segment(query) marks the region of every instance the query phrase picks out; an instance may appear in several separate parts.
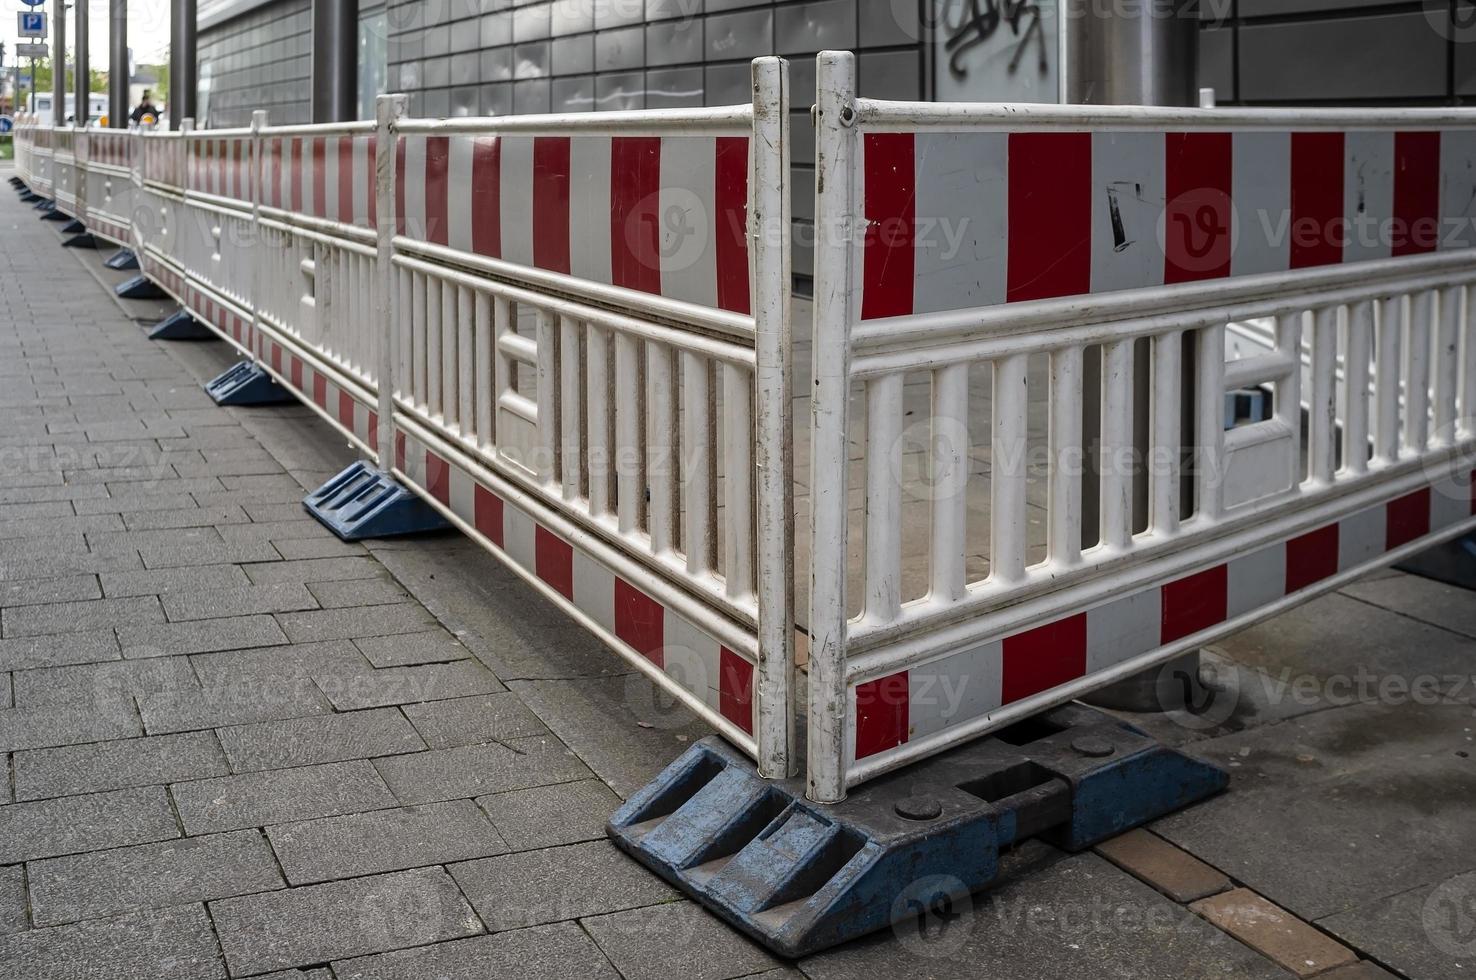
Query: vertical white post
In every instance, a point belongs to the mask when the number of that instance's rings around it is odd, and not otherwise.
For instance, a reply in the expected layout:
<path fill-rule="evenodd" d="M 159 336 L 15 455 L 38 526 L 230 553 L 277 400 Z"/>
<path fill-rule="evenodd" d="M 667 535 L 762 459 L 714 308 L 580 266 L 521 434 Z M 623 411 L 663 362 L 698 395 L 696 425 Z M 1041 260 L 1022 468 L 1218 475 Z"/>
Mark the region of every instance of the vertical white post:
<path fill-rule="evenodd" d="M 251 121 L 251 168 L 249 193 L 252 207 L 252 247 L 255 252 L 250 271 L 250 309 L 252 320 L 250 343 L 252 358 L 256 359 L 260 357 L 261 315 L 263 284 L 262 266 L 265 260 L 260 211 L 261 207 L 264 164 L 264 138 L 261 134 L 268 124 L 268 114 L 266 110 L 254 110 Z M 142 191 L 135 191 L 141 196 Z"/>
<path fill-rule="evenodd" d="M 1312 389 L 1309 402 L 1309 420 L 1308 477 L 1312 483 L 1320 485 L 1331 484 L 1335 468 L 1336 396 L 1337 306 L 1318 307 L 1313 314 L 1312 368 L 1311 375 Z"/>
<path fill-rule="evenodd" d="M 402 95 L 387 95 L 378 97 L 376 104 L 377 119 L 375 185 L 377 225 L 376 286 L 374 293 L 374 308 L 379 327 L 378 366 L 378 466 L 388 473 L 394 466 L 394 401 L 400 345 L 399 334 L 409 326 L 399 315 L 407 304 L 398 301 L 395 291 L 402 284 L 393 267 L 393 238 L 396 230 L 395 197 L 397 155 L 394 151 L 396 125 L 406 110 L 406 97 Z"/>
<path fill-rule="evenodd" d="M 899 372 L 870 379 L 866 385 L 867 422 L 866 426 L 865 523 L 865 617 L 872 623 L 886 623 L 896 619 L 901 607 L 901 525 L 902 521 L 901 450 L 904 378 Z"/>
<path fill-rule="evenodd" d="M 716 457 L 715 453 L 716 401 L 713 391 L 711 363 L 700 355 L 684 351 L 681 355 L 681 444 L 683 512 L 682 533 L 688 573 L 695 578 L 715 571 L 716 563 Z M 593 506 L 593 481 L 591 498 Z"/>
<path fill-rule="evenodd" d="M 1369 458 L 1369 399 L 1371 352 L 1374 326 L 1374 309 L 1371 301 L 1361 301 L 1350 306 L 1347 333 L 1347 347 L 1345 359 L 1344 398 L 1344 424 L 1343 467 L 1348 473 L 1361 474 L 1367 471 Z"/>
<path fill-rule="evenodd" d="M 581 358 L 581 335 L 585 328 L 583 323 L 570 317 L 560 317 L 560 394 L 561 400 L 560 468 L 564 500 L 575 502 L 584 491 L 582 439 L 583 395 L 586 383 Z"/>
<path fill-rule="evenodd" d="M 823 52 L 817 59 L 817 190 L 811 454 L 811 629 L 807 766 L 808 797 L 820 803 L 839 802 L 846 797 L 846 735 L 849 697 L 846 676 L 847 443 L 850 378 L 850 331 L 856 312 L 854 270 L 856 132 L 854 126 L 855 58 L 848 52 Z"/>
<path fill-rule="evenodd" d="M 990 582 L 1007 586 L 1021 583 L 1025 577 L 1027 541 L 1028 439 L 1027 367 L 1029 358 L 1023 354 L 1011 354 L 994 361 L 992 395 L 991 492 Z M 953 547 L 963 547 L 961 539 Z"/>
<path fill-rule="evenodd" d="M 1151 388 L 1151 434 L 1147 470 L 1152 487 L 1151 508 L 1151 524 L 1157 534 L 1172 535 L 1179 527 L 1182 396 L 1183 374 L 1181 366 L 1184 337 L 1182 332 L 1175 331 L 1154 337 Z"/>
<path fill-rule="evenodd" d="M 540 483 L 552 491 L 556 491 L 561 472 L 559 453 L 561 430 L 559 422 L 560 375 L 559 352 L 559 316 L 540 307 L 536 312 L 537 364 L 536 362 L 538 456 L 536 469 Z"/>
<path fill-rule="evenodd" d="M 1292 449 L 1290 454 L 1293 472 L 1290 484 L 1294 486 L 1301 484 L 1302 406 L 1302 339 L 1304 314 L 1299 312 L 1277 316 L 1276 329 L 1277 350 L 1280 356 L 1290 360 L 1291 370 L 1287 377 L 1277 386 L 1275 404 L 1276 417 L 1289 432 Z"/>
<path fill-rule="evenodd" d="M 1085 464 L 1083 396 L 1084 353 L 1081 347 L 1069 347 L 1051 354 L 1049 428 L 1050 474 L 1048 509 L 1048 553 L 1051 562 L 1058 566 L 1072 567 L 1080 561 L 1082 548 L 1082 472 Z"/>
<path fill-rule="evenodd" d="M 1476 296 L 1470 283 L 1458 288 L 1460 309 L 1456 315 L 1461 347 L 1461 380 L 1460 415 L 1462 438 L 1470 438 L 1476 434 L 1476 322 L 1473 318 L 1473 306 L 1476 302 Z"/>
<path fill-rule="evenodd" d="M 1456 286 L 1448 286 L 1440 289 L 1438 330 L 1435 352 L 1435 391 L 1434 414 L 1435 437 L 1441 445 L 1452 445 L 1459 441 L 1456 429 L 1460 360 L 1460 320 L 1462 289 Z"/>
<path fill-rule="evenodd" d="M 1381 299 L 1379 311 L 1377 367 L 1376 376 L 1376 400 L 1375 453 L 1380 462 L 1389 463 L 1397 461 L 1400 453 L 1399 423 L 1400 419 L 1401 380 L 1400 374 L 1404 304 L 1402 294 Z"/>
<path fill-rule="evenodd" d="M 1197 425 L 1196 441 L 1198 457 L 1196 461 L 1197 487 L 1196 516 L 1205 521 L 1217 520 L 1223 511 L 1225 357 L 1224 325 L 1215 325 L 1199 330 L 1197 337 L 1196 369 Z M 1283 400 L 1278 390 L 1278 404 Z M 1295 409 L 1299 417 L 1300 405 Z"/>
<path fill-rule="evenodd" d="M 676 425 L 677 421 L 675 357 L 671 346 L 651 341 L 646 343 L 647 427 L 646 440 L 649 505 L 648 527 L 652 554 L 665 555 L 676 548 L 677 505 L 675 472 L 677 453 Z"/>
<path fill-rule="evenodd" d="M 1134 339 L 1114 341 L 1104 345 L 1101 393 L 1102 458 L 1100 482 L 1101 545 L 1115 549 L 1125 549 L 1130 546 L 1133 530 L 1133 447 Z"/>
<path fill-rule="evenodd" d="M 930 597 L 943 602 L 953 602 L 964 595 L 966 583 L 965 545 L 967 528 L 966 506 L 970 466 L 970 431 L 968 427 L 968 363 L 959 363 L 940 368 L 933 373 L 932 394 L 932 506 L 930 556 Z"/>
<path fill-rule="evenodd" d="M 1408 332 L 1408 347 L 1405 359 L 1407 374 L 1405 386 L 1405 447 L 1416 454 L 1423 453 L 1429 442 L 1430 410 L 1430 381 L 1431 335 L 1435 317 L 1435 291 L 1426 289 L 1418 292 L 1411 299 Z"/>
<path fill-rule="evenodd" d="M 751 142 L 751 201 L 748 232 L 751 246 L 756 369 L 755 419 L 758 575 L 757 586 L 759 663 L 756 676 L 758 765 L 760 774 L 770 778 L 789 777 L 796 772 L 793 690 L 794 658 L 793 557 L 794 547 L 792 394 L 790 373 L 792 360 L 791 160 L 788 62 L 766 57 L 753 63 L 754 130 Z"/>

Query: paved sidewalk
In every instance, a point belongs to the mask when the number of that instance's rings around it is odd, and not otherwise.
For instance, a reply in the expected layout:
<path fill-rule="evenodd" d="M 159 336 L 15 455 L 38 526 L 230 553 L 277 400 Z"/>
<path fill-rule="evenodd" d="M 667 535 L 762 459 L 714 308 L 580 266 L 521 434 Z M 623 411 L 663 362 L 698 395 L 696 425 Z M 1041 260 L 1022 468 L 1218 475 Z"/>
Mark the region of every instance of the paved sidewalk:
<path fill-rule="evenodd" d="M 302 514 L 302 494 L 352 457 L 304 408 L 220 410 L 198 388 L 231 360 L 223 344 L 150 344 L 137 320 L 159 317 L 161 304 L 119 306 L 101 286 L 100 255 L 62 251 L 54 226 L 0 194 L 0 721 L 8 778 L 0 781 L 0 977 L 30 980 L 205 980 L 252 976 L 418 980 L 524 977 L 729 978 L 737 977 L 1278 978 L 1308 974 L 1306 948 L 1340 967 L 1333 980 L 1438 979 L 1476 974 L 1476 955 L 1458 955 L 1465 920 L 1430 914 L 1448 897 L 1456 914 L 1476 858 L 1473 690 L 1450 679 L 1472 673 L 1476 611 L 1472 596 L 1395 574 L 1366 582 L 1236 638 L 1224 648 L 1225 712 L 1153 725 L 1235 771 L 1233 792 L 1161 823 L 1145 839 L 1171 871 L 1120 850 L 1071 856 L 1032 843 L 1009 855 L 1010 880 L 943 923 L 894 930 L 794 965 L 777 962 L 616 852 L 602 835 L 608 812 L 705 730 L 477 548 L 452 535 L 347 547 Z M 1433 698 L 1338 697 L 1331 681 L 1365 667 L 1382 677 L 1440 676 Z M 1273 942 L 1241 927 L 1236 900 L 1272 901 L 1307 930 Z M 1191 853 L 1208 863 L 1209 890 L 1180 891 L 1169 881 Z M 1276 686 L 1284 671 L 1312 681 L 1304 698 Z"/>

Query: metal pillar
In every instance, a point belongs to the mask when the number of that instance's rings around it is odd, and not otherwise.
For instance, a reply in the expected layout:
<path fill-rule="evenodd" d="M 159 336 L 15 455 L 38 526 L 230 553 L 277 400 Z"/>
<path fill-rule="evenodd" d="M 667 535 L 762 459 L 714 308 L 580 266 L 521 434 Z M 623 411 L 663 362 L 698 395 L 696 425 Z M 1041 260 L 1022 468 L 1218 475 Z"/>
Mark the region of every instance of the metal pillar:
<path fill-rule="evenodd" d="M 311 117 L 313 123 L 349 121 L 357 118 L 357 72 L 358 42 L 357 34 L 358 6 L 356 0 L 312 0 Z"/>
<path fill-rule="evenodd" d="M 66 36 L 65 23 L 66 5 L 64 0 L 54 0 L 54 11 L 52 19 L 53 47 L 52 63 L 53 71 L 53 123 L 58 128 L 66 126 L 65 98 L 66 94 Z"/>
<path fill-rule="evenodd" d="M 129 120 L 129 110 L 130 63 L 127 33 L 127 0 L 110 0 L 110 53 L 109 90 L 109 123 L 112 128 L 126 128 Z"/>
<path fill-rule="evenodd" d="M 75 105 L 74 112 L 75 125 L 87 127 L 90 116 L 90 84 L 89 31 L 88 0 L 74 0 L 75 33 L 74 78 Z"/>
<path fill-rule="evenodd" d="M 193 118 L 196 114 L 197 89 L 196 10 L 195 0 L 171 0 L 171 37 L 170 60 L 171 71 L 168 110 L 171 130 L 178 130 L 183 119 L 187 117 Z"/>
<path fill-rule="evenodd" d="M 1066 0 L 1062 90 L 1069 104 L 1198 105 L 1197 70 L 1198 24 L 1196 7 L 1173 0 L 1149 0 L 1110 11 L 1088 0 Z M 1099 706 L 1138 711 L 1172 710 L 1183 706 L 1183 686 L 1167 682 L 1173 678 L 1198 675 L 1198 652 L 1091 693 L 1085 700 Z M 1149 344 L 1140 341 L 1134 357 L 1134 443 L 1141 461 L 1149 444 L 1151 362 Z M 1083 373 L 1084 431 L 1100 445 L 1101 357 L 1087 356 Z M 1100 520 L 1098 471 L 1090 466 L 1084 478 L 1083 511 L 1084 545 L 1094 544 Z M 1139 478 L 1134 481 L 1133 527 L 1136 532 L 1148 524 L 1148 480 Z M 1186 346 L 1183 362 L 1185 406 L 1192 406 L 1195 371 L 1192 346 Z M 1088 452 L 1088 458 L 1101 464 L 1097 452 Z M 1195 431 L 1192 424 L 1182 427 L 1187 434 Z"/>

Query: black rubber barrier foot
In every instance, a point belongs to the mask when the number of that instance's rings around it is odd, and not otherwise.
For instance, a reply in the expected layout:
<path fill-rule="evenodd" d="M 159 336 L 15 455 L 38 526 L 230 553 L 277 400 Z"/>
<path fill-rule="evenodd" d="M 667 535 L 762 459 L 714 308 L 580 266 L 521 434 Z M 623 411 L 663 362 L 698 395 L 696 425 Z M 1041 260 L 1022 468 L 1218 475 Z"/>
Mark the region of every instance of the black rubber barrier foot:
<path fill-rule="evenodd" d="M 80 234 L 86 231 L 86 227 L 80 220 L 72 219 L 68 225 L 61 230 L 65 234 L 73 235 Z"/>
<path fill-rule="evenodd" d="M 216 335 L 208 328 L 184 310 L 180 310 L 153 327 L 148 334 L 148 338 L 152 340 L 191 341 L 216 339 Z"/>
<path fill-rule="evenodd" d="M 146 300 L 147 299 L 162 299 L 168 295 L 156 284 L 141 274 L 115 286 L 115 294 L 121 298 Z"/>
<path fill-rule="evenodd" d="M 801 957 L 902 921 L 915 920 L 919 909 L 955 906 L 997 878 L 1001 851 L 1033 837 L 1074 853 L 1219 792 L 1229 784 L 1228 772 L 1168 747 L 1138 729 L 1086 707 L 1068 704 L 859 786 L 844 802 L 827 806 L 805 800 L 805 780 L 766 780 L 757 775 L 753 762 L 714 735 L 697 743 L 610 817 L 608 833 L 618 846 L 738 929 L 785 957 Z"/>
<path fill-rule="evenodd" d="M 54 206 L 50 209 L 45 211 L 41 216 L 41 220 L 45 221 L 60 222 L 71 222 L 72 218 Z"/>
<path fill-rule="evenodd" d="M 55 202 L 50 199 L 41 198 L 38 204 L 36 205 L 35 210 L 46 212 L 49 212 L 55 210 Z"/>
<path fill-rule="evenodd" d="M 99 241 L 90 233 L 83 232 L 82 234 L 78 234 L 63 241 L 63 247 L 70 248 L 84 248 L 95 249 L 101 247 Z"/>
<path fill-rule="evenodd" d="M 140 269 L 137 257 L 131 249 L 122 248 L 104 262 L 105 266 L 116 271 L 130 271 Z"/>

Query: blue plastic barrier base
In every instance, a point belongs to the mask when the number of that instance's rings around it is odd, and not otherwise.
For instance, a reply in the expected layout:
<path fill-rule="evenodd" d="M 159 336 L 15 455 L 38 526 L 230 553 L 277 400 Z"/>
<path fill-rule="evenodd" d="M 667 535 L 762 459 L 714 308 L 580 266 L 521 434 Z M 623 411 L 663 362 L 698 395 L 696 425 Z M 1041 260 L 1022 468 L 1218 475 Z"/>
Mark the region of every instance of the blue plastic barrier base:
<path fill-rule="evenodd" d="M 253 406 L 286 403 L 293 400 L 293 396 L 284 388 L 276 383 L 265 369 L 249 361 L 241 361 L 204 385 L 204 390 L 218 404 L 224 406 Z"/>
<path fill-rule="evenodd" d="M 450 529 L 450 524 L 426 502 L 394 480 L 391 476 L 361 461 L 351 465 L 305 499 L 304 508 L 345 542 Z"/>
<path fill-rule="evenodd" d="M 1033 836 L 1075 852 L 1219 792 L 1229 784 L 1227 772 L 1170 749 L 1129 725 L 1074 703 L 864 784 L 842 803 L 825 807 L 804 800 L 804 780 L 768 781 L 757 776 L 752 762 L 715 736 L 698 742 L 615 813 L 606 829 L 617 845 L 734 926 L 785 957 L 801 957 L 900 922 L 911 930 L 924 909 L 949 909 L 996 878 L 1001 850 Z"/>
<path fill-rule="evenodd" d="M 184 310 L 179 310 L 153 327 L 148 334 L 148 340 L 192 341 L 216 339 L 216 335 L 209 329 Z"/>
<path fill-rule="evenodd" d="M 42 214 L 40 220 L 44 221 L 61 222 L 65 221 L 69 222 L 73 220 L 71 216 L 68 215 L 59 209 L 53 206 L 45 210 Z"/>
<path fill-rule="evenodd" d="M 84 248 L 95 249 L 100 247 L 99 241 L 90 233 L 85 232 L 73 235 L 62 242 L 62 246 L 66 248 Z"/>
<path fill-rule="evenodd" d="M 139 265 L 137 257 L 131 249 L 122 248 L 103 262 L 105 266 L 116 271 L 131 271 L 139 269 Z"/>
<path fill-rule="evenodd" d="M 40 196 L 28 190 L 25 190 L 20 195 L 20 200 L 24 203 L 34 203 L 44 200 Z"/>
<path fill-rule="evenodd" d="M 1476 590 L 1476 534 L 1445 542 L 1419 554 L 1395 567 L 1400 570 L 1470 590 Z"/>
<path fill-rule="evenodd" d="M 24 187 L 25 185 L 24 181 L 18 176 L 13 176 L 9 179 L 9 183 L 14 187 L 18 189 Z"/>
<path fill-rule="evenodd" d="M 156 284 L 144 276 L 139 275 L 115 286 L 115 294 L 121 298 L 138 300 L 159 299 L 165 298 L 167 294 Z"/>
<path fill-rule="evenodd" d="M 33 210 L 49 212 L 55 209 L 55 201 L 41 197 Z"/>

